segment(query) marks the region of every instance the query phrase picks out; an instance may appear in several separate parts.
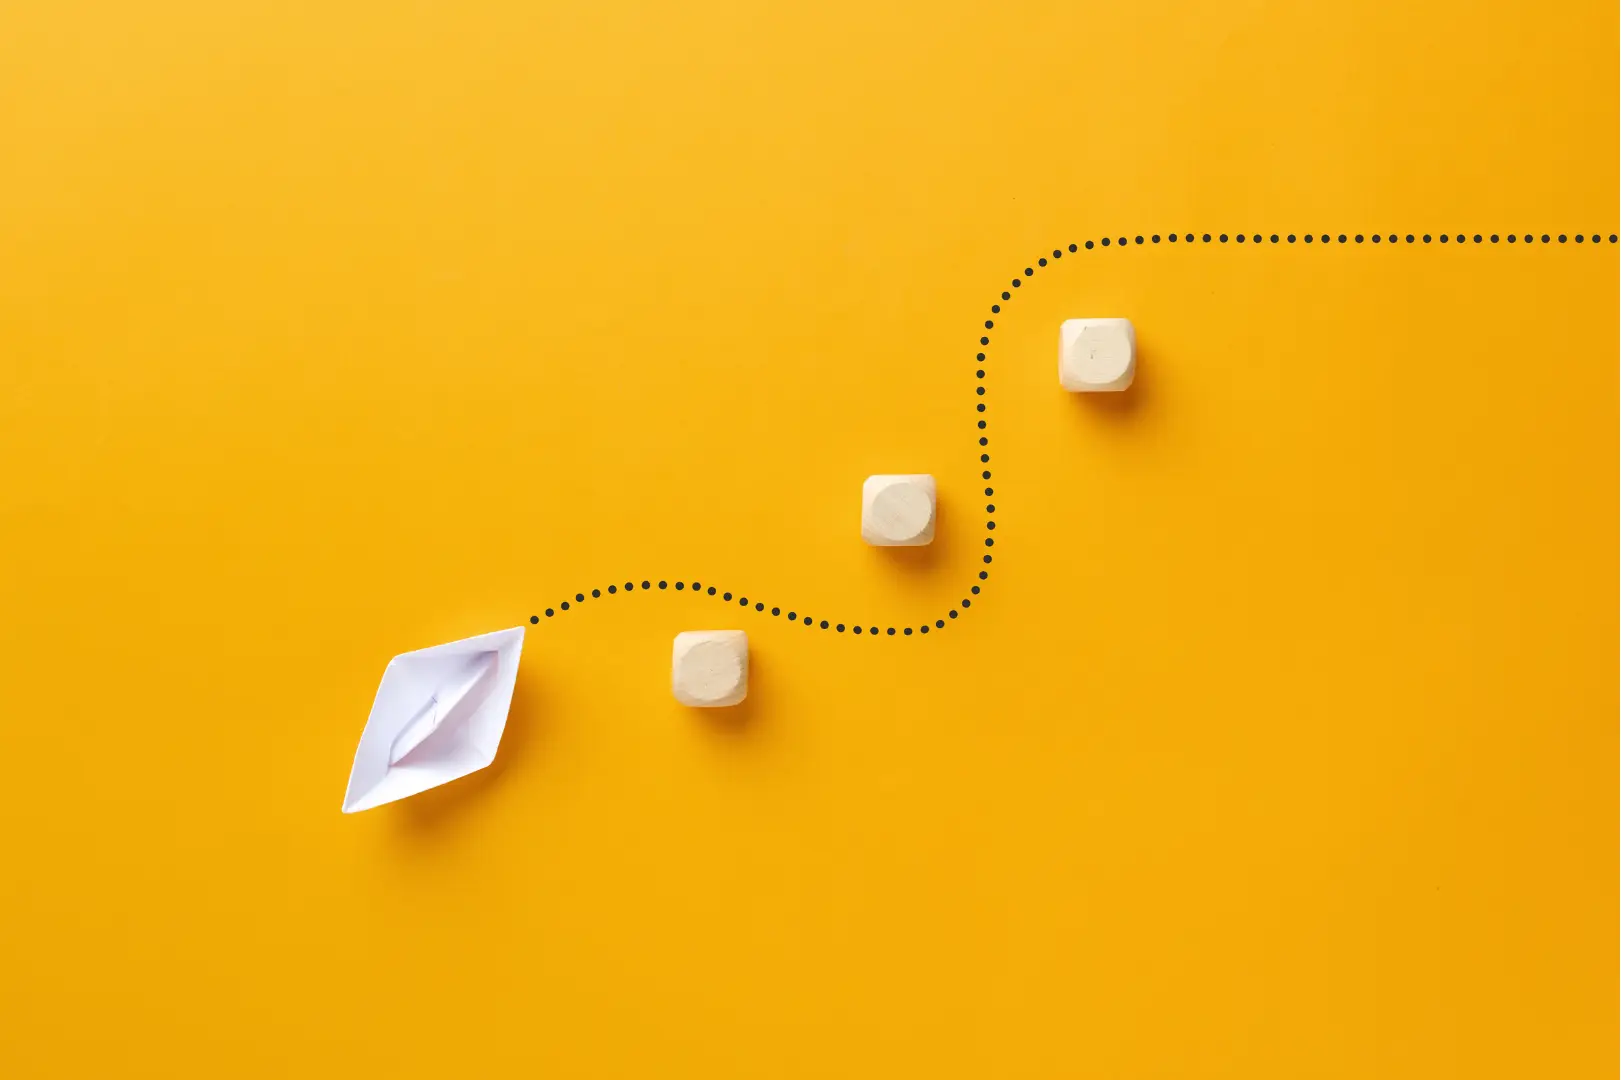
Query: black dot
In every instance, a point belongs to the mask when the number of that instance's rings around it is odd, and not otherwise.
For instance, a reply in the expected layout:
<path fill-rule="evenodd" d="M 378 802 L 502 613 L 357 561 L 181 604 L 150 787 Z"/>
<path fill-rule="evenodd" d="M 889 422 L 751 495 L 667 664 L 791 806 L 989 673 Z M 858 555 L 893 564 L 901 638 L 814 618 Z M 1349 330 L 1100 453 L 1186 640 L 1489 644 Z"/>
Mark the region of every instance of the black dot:
<path fill-rule="evenodd" d="M 1118 244 L 1123 247 L 1127 244 L 1127 237 L 1119 237 Z"/>
<path fill-rule="evenodd" d="M 1406 242 L 1410 244 L 1415 241 L 1415 236 L 1412 234 L 1407 234 L 1406 238 Z"/>
<path fill-rule="evenodd" d="M 712 596 L 716 594 L 716 588 L 712 586 L 707 589 L 707 594 Z"/>
<path fill-rule="evenodd" d="M 1585 238 L 1583 234 L 1575 234 L 1574 237 L 1576 243 L 1583 243 Z"/>
<path fill-rule="evenodd" d="M 1457 242 L 1461 244 L 1465 242 L 1466 238 L 1464 234 L 1458 234 L 1456 238 Z"/>
<path fill-rule="evenodd" d="M 987 426 L 987 422 L 982 419 L 977 422 L 977 428 L 981 429 L 985 429 Z M 983 445 L 983 439 L 982 442 Z"/>
<path fill-rule="evenodd" d="M 986 411 L 986 405 L 983 403 L 978 403 L 976 406 L 976 412 L 982 413 Z"/>
<path fill-rule="evenodd" d="M 649 581 L 644 580 L 641 584 L 641 588 L 645 590 L 649 589 L 651 587 Z"/>
<path fill-rule="evenodd" d="M 559 605 L 560 610 L 565 611 L 569 610 L 569 603 L 565 601 Z"/>
<path fill-rule="evenodd" d="M 583 593 L 577 593 L 575 598 L 576 602 L 583 602 L 584 598 Z"/>
<path fill-rule="evenodd" d="M 986 526 L 988 530 L 995 530 L 995 521 L 989 521 Z"/>
<path fill-rule="evenodd" d="M 1053 254 L 1053 258 L 1057 259 L 1062 257 L 1062 251 L 1059 249 L 1054 249 Z"/>
<path fill-rule="evenodd" d="M 1610 234 L 1609 239 L 1608 237 L 1610 243 L 1614 244 L 1618 242 L 1618 234 Z"/>
<path fill-rule="evenodd" d="M 970 600 L 966 599 L 961 601 L 961 607 L 966 608 L 970 608 L 971 604 Z"/>
<path fill-rule="evenodd" d="M 879 632 L 879 628 L 875 626 L 869 628 L 869 633 L 876 636 Z"/>
<path fill-rule="evenodd" d="M 1270 234 L 1270 242 L 1276 245 L 1279 241 L 1279 237 L 1278 234 Z"/>
<path fill-rule="evenodd" d="M 539 622 L 539 617 L 532 615 L 530 620 L 531 624 L 535 624 Z"/>
<path fill-rule="evenodd" d="M 1398 239 L 1397 234 L 1390 234 L 1389 239 L 1389 243 L 1396 243 Z"/>
<path fill-rule="evenodd" d="M 601 594 L 600 589 L 593 589 L 591 594 L 593 598 L 600 598 Z"/>
<path fill-rule="evenodd" d="M 1001 300 L 1009 300 L 1011 296 L 1010 292 L 1004 291 L 1001 294 Z"/>
<path fill-rule="evenodd" d="M 1516 234 L 1507 234 L 1507 242 L 1512 244 L 1516 242 L 1518 238 Z"/>
<path fill-rule="evenodd" d="M 1109 238 L 1105 237 L 1101 239 L 1101 244 L 1106 247 L 1110 245 L 1111 241 Z"/>
<path fill-rule="evenodd" d="M 1024 271 L 1024 276 L 1028 277 L 1033 276 L 1033 269 L 1028 267 Z"/>
<path fill-rule="evenodd" d="M 1339 234 L 1338 238 L 1338 242 L 1342 244 L 1346 243 L 1347 239 L 1346 234 Z"/>
<path fill-rule="evenodd" d="M 1356 234 L 1354 238 L 1356 243 L 1362 243 L 1364 240 L 1364 236 L 1361 234 Z"/>
<path fill-rule="evenodd" d="M 907 637 L 911 635 L 913 631 L 910 627 L 906 627 L 903 632 Z M 1088 242 L 1088 246 L 1090 246 L 1090 242 Z"/>
<path fill-rule="evenodd" d="M 1450 237 L 1446 234 L 1441 234 L 1439 237 L 1440 242 L 1444 244 L 1445 243 L 1449 242 Z"/>
<path fill-rule="evenodd" d="M 1481 234 L 1475 234 L 1472 239 L 1474 243 L 1478 244 L 1482 242 L 1483 238 Z"/>
<path fill-rule="evenodd" d="M 982 463 L 988 463 L 990 460 L 990 456 L 987 454 L 983 454 L 979 457 Z"/>
<path fill-rule="evenodd" d="M 993 561 L 991 555 L 987 554 L 988 555 L 983 556 L 983 563 L 989 564 Z"/>
<path fill-rule="evenodd" d="M 981 591 L 979 586 L 975 585 L 971 587 L 971 594 L 978 595 Z"/>
<path fill-rule="evenodd" d="M 985 387 L 976 387 L 976 395 L 983 396 L 985 393 Z"/>
<path fill-rule="evenodd" d="M 1327 243 L 1331 240 L 1329 234 L 1322 234 L 1321 238 L 1321 242 Z"/>
<path fill-rule="evenodd" d="M 771 610 L 771 614 L 775 617 L 780 616 L 781 612 L 780 608 L 774 606 Z"/>
<path fill-rule="evenodd" d="M 1141 235 L 1135 236 L 1135 244 L 1141 245 L 1144 243 L 1144 239 Z"/>
<path fill-rule="evenodd" d="M 1088 249 L 1092 249 L 1094 245 L 1093 241 L 1089 240 L 1085 242 L 1085 247 Z"/>
<path fill-rule="evenodd" d="M 985 471 L 982 471 L 982 478 L 987 480 L 991 478 L 991 474 L 989 470 Z"/>
<path fill-rule="evenodd" d="M 795 621 L 797 617 L 795 611 L 788 611 L 787 618 L 791 621 Z"/>
<path fill-rule="evenodd" d="M 740 597 L 739 602 L 740 606 L 746 607 L 748 604 L 746 597 Z"/>
<path fill-rule="evenodd" d="M 921 633 L 926 634 L 930 632 L 930 628 L 926 625 L 920 627 Z"/>
<path fill-rule="evenodd" d="M 1564 234 L 1560 234 L 1558 237 L 1558 242 L 1562 244 L 1567 242 L 1567 236 Z"/>
<path fill-rule="evenodd" d="M 626 591 L 634 591 L 634 584 L 631 582 L 626 582 L 624 587 Z"/>
<path fill-rule="evenodd" d="M 1430 243 L 1432 238 L 1429 234 L 1424 234 L 1422 239 L 1425 244 Z"/>
<path fill-rule="evenodd" d="M 1001 307 L 999 304 L 993 304 L 991 310 L 993 314 L 1000 313 Z"/>
<path fill-rule="evenodd" d="M 896 632 L 895 627 L 888 627 L 886 633 L 890 636 L 894 636 Z"/>
<path fill-rule="evenodd" d="M 938 628 L 943 628 L 946 622 L 942 619 L 937 619 L 934 625 Z M 952 618 L 956 618 L 956 614 L 954 611 L 949 613 Z"/>
<path fill-rule="evenodd" d="M 1151 242 L 1156 244 L 1160 242 L 1161 239 L 1159 234 L 1151 234 Z"/>
<path fill-rule="evenodd" d="M 1526 234 L 1524 237 L 1524 242 L 1531 243 L 1535 240 L 1532 234 Z"/>
<path fill-rule="evenodd" d="M 1018 288 L 1022 286 L 1022 281 L 1018 279 L 1014 279 L 1011 283 L 1013 288 Z"/>
<path fill-rule="evenodd" d="M 1499 234 L 1490 234 L 1490 242 L 1494 244 L 1499 242 Z"/>
<path fill-rule="evenodd" d="M 1546 244 L 1546 243 L 1550 242 L 1550 236 L 1547 234 L 1542 234 L 1541 241 Z"/>
<path fill-rule="evenodd" d="M 1045 267 L 1047 264 L 1047 260 L 1044 258 L 1038 260 L 1038 266 Z"/>
<path fill-rule="evenodd" d="M 1077 246 L 1073 243 L 1069 245 L 1068 250 L 1073 253 L 1077 250 Z"/>
<path fill-rule="evenodd" d="M 681 581 L 677 581 L 675 585 L 676 590 L 680 591 L 685 589 L 685 583 Z"/>
<path fill-rule="evenodd" d="M 982 345 L 988 345 L 989 341 L 988 337 L 981 336 L 979 343 Z"/>
<path fill-rule="evenodd" d="M 994 539 L 990 538 L 986 538 L 984 542 L 985 546 L 989 547 L 994 546 Z"/>
<path fill-rule="evenodd" d="M 1190 243 L 1194 241 L 1194 234 L 1188 233 L 1185 237 L 1186 242 L 1190 242 Z"/>
<path fill-rule="evenodd" d="M 986 329 L 994 328 L 994 324 L 992 320 L 986 320 L 984 325 Z"/>
<path fill-rule="evenodd" d="M 864 632 L 860 625 L 856 625 L 852 627 L 853 632 L 858 635 Z"/>
<path fill-rule="evenodd" d="M 1314 242 L 1314 236 L 1311 234 L 1306 234 L 1304 238 L 1305 242 L 1309 244 Z"/>
<path fill-rule="evenodd" d="M 980 437 L 979 441 L 979 445 L 983 446 L 988 445 L 988 439 L 985 437 Z M 984 427 L 986 422 L 980 421 L 979 423 L 980 427 Z"/>
<path fill-rule="evenodd" d="M 995 504 L 987 504 L 986 508 L 986 512 L 991 513 L 995 512 Z"/>
<path fill-rule="evenodd" d="M 1372 234 L 1371 237 L 1372 242 L 1377 244 L 1381 242 L 1382 238 L 1380 234 Z"/>
<path fill-rule="evenodd" d="M 808 626 L 812 624 L 812 618 L 807 616 L 803 620 L 803 624 Z"/>
<path fill-rule="evenodd" d="M 608 591 L 611 595 L 617 593 L 617 587 L 613 585 L 608 586 Z"/>
<path fill-rule="evenodd" d="M 757 602 L 755 606 L 756 611 L 764 611 L 764 603 Z"/>
<path fill-rule="evenodd" d="M 733 595 L 729 591 L 724 593 L 723 593 L 722 597 L 724 601 L 730 602 L 733 598 Z"/>
<path fill-rule="evenodd" d="M 1168 235 L 1168 240 L 1174 244 L 1178 239 L 1178 235 L 1174 233 Z"/>
<path fill-rule="evenodd" d="M 1202 237 L 1203 242 L 1207 243 L 1211 241 L 1211 234 L 1205 233 Z"/>
<path fill-rule="evenodd" d="M 1288 234 L 1286 238 L 1287 242 L 1292 244 L 1296 242 L 1296 234 Z"/>
<path fill-rule="evenodd" d="M 976 360 L 982 362 L 985 360 L 985 353 L 976 353 Z"/>
<path fill-rule="evenodd" d="M 980 571 L 979 576 L 982 581 L 988 579 L 988 571 Z"/>
<path fill-rule="evenodd" d="M 554 616 L 554 611 L 551 607 L 545 610 L 545 615 L 549 618 Z"/>
<path fill-rule="evenodd" d="M 1228 234 L 1219 234 L 1219 242 L 1224 243 L 1228 241 Z"/>
<path fill-rule="evenodd" d="M 1253 237 L 1253 242 L 1257 243 L 1261 242 L 1262 238 L 1260 234 L 1255 234 Z"/>
<path fill-rule="evenodd" d="M 697 581 L 691 582 L 691 589 L 695 592 L 699 591 L 701 587 L 701 583 Z"/>
<path fill-rule="evenodd" d="M 1236 234 L 1236 238 L 1237 242 L 1241 243 L 1245 242 L 1247 238 L 1244 234 Z"/>
<path fill-rule="evenodd" d="M 667 582 L 663 580 L 658 582 L 658 588 L 662 590 L 667 588 Z"/>
<path fill-rule="evenodd" d="M 841 633 L 845 631 L 845 624 L 840 623 L 836 625 L 835 630 Z"/>
<path fill-rule="evenodd" d="M 822 620 L 819 625 L 821 629 L 828 629 L 829 625 L 828 621 Z"/>

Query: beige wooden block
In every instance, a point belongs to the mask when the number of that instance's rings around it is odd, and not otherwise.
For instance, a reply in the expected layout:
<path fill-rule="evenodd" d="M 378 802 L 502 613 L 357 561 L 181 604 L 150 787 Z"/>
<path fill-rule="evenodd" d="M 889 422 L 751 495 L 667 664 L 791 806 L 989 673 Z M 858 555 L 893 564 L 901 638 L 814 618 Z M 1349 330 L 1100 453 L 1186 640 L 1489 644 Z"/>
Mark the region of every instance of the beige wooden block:
<path fill-rule="evenodd" d="M 864 482 L 861 533 L 867 543 L 878 546 L 922 546 L 932 542 L 935 526 L 936 488 L 934 478 L 929 474 L 873 475 Z"/>
<path fill-rule="evenodd" d="M 1131 321 L 1121 318 L 1068 319 L 1061 325 L 1059 371 L 1061 386 L 1071 392 L 1121 391 L 1131 386 L 1135 371 L 1135 335 Z"/>
<path fill-rule="evenodd" d="M 675 636 L 672 655 L 672 690 L 677 700 L 686 705 L 697 707 L 718 707 L 734 705 L 745 699 L 748 680 L 748 642 L 746 632 L 739 630 L 684 631 Z"/>

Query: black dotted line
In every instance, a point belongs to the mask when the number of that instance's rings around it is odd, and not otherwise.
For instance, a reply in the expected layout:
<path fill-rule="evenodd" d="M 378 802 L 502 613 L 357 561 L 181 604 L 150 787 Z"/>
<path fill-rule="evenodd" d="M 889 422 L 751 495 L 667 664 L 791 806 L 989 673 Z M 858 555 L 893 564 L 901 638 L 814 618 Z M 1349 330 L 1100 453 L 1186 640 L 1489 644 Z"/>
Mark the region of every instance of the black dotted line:
<path fill-rule="evenodd" d="M 1096 246 L 1121 248 L 1166 242 L 1171 243 L 1227 243 L 1232 240 L 1239 244 L 1248 243 L 1295 244 L 1299 239 L 1306 244 L 1355 243 L 1428 244 L 1437 239 L 1443 244 L 1450 243 L 1496 244 L 1503 240 L 1510 244 L 1522 243 L 1565 244 L 1573 237 L 1576 244 L 1590 241 L 1596 246 L 1606 240 L 1599 233 L 1585 234 L 1495 234 L 1396 234 L 1294 234 L 1225 234 L 1190 234 L 1171 233 L 1132 237 L 1105 237 L 1084 241 L 1084 245 L 1068 244 L 1067 253 L 1076 253 L 1083 248 L 1092 251 Z M 729 604 L 735 599 L 733 593 L 697 580 L 658 580 L 644 579 L 639 582 L 631 581 L 590 590 L 589 597 L 595 599 L 615 595 L 621 591 L 626 593 L 660 591 L 690 592 L 716 598 L 721 602 Z M 843 633 L 849 630 L 855 634 L 875 637 L 913 636 L 914 626 L 844 624 L 802 613 L 795 609 L 784 610 L 779 604 L 769 607 L 770 618 L 784 617 L 790 623 Z M 1022 288 L 1038 269 L 1049 266 L 1049 257 L 1041 257 L 1033 265 L 1023 268 L 1022 274 L 1011 279 L 1009 287 L 1000 292 L 1000 302 L 991 304 L 990 313 L 998 316 L 1002 311 L 1002 304 L 1013 298 L 1013 291 Z M 987 332 L 978 336 L 979 351 L 975 352 L 975 397 L 982 399 L 987 395 L 985 365 L 988 361 L 986 349 L 992 342 Z M 921 623 L 914 629 L 921 635 L 946 628 L 948 620 L 957 620 L 960 611 L 970 609 L 973 603 L 969 596 L 960 600 L 960 607 L 947 610 L 943 617 Z M 982 479 L 988 483 L 993 477 L 990 469 L 989 438 L 986 434 L 977 434 Z M 577 591 L 571 601 L 566 599 L 554 606 L 544 609 L 544 617 L 551 618 L 569 612 L 572 605 L 583 605 L 587 599 L 587 593 Z M 767 613 L 767 605 L 760 601 L 751 602 L 748 597 L 740 594 L 736 598 L 737 605 L 745 610 L 751 608 L 758 614 Z M 989 410 L 984 400 L 978 400 L 975 406 L 977 432 L 984 432 L 989 426 L 983 415 Z M 987 502 L 985 506 L 987 532 L 995 532 L 995 503 Z M 995 547 L 995 537 L 988 536 L 983 539 L 986 552 L 982 556 L 982 564 L 987 567 L 994 561 L 989 549 Z M 1056 261 L 1062 258 L 1067 249 L 1054 248 L 1050 259 Z M 984 319 L 983 329 L 988 332 L 995 327 L 994 319 Z M 980 581 L 988 580 L 989 569 L 980 569 L 977 576 Z M 971 597 L 981 593 L 981 585 L 973 584 L 969 590 Z M 987 500 L 994 496 L 994 487 L 986 486 L 983 490 Z M 1606 239 L 1611 245 L 1618 244 L 1618 235 L 1612 232 Z M 541 616 L 531 615 L 530 624 L 539 623 Z"/>
<path fill-rule="evenodd" d="M 1251 234 L 1169 233 L 1164 236 L 1106 237 L 1085 241 L 1084 248 L 1090 250 L 1096 246 L 1121 248 L 1161 243 L 1162 239 L 1170 243 L 1227 243 L 1231 240 L 1237 243 L 1272 244 L 1303 242 L 1307 244 L 1387 243 L 1391 245 L 1439 242 L 1443 244 L 1451 242 L 1480 244 L 1505 242 L 1512 244 L 1522 241 L 1527 244 L 1539 242 L 1543 244 L 1574 242 L 1580 244 L 1589 241 L 1595 245 L 1605 242 L 1616 244 L 1621 237 L 1614 233 L 1606 237 L 1599 233 L 1551 234 L 1466 234 L 1462 233 L 1418 234 L 1328 234 Z"/>

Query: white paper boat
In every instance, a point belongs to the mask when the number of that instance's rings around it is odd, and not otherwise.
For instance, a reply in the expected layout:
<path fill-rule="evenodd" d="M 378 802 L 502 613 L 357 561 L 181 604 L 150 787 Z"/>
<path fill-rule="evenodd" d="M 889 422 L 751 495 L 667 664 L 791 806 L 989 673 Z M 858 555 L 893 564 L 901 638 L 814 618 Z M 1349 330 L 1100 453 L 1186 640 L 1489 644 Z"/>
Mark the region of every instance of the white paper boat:
<path fill-rule="evenodd" d="M 362 811 L 418 793 L 486 767 L 493 761 L 507 721 L 524 638 L 524 627 L 520 626 L 395 656 L 387 666 L 355 756 L 343 805 L 344 813 Z"/>

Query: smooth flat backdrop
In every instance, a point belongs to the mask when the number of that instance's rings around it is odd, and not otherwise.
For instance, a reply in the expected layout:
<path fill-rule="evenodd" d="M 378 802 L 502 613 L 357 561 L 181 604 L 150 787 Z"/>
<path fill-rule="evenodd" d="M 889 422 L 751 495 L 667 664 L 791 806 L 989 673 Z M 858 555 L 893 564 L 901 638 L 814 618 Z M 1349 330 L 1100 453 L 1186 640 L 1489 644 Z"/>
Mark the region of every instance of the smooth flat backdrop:
<path fill-rule="evenodd" d="M 1617 261 L 1617 8 L 1608 2 L 686 3 L 21 2 L 0 7 L 0 732 L 0 1073 L 10 1077 L 1614 1077 L 1617 1066 Z M 1039 269 L 992 330 L 987 379 L 998 561 L 970 613 L 928 639 L 827 633 L 682 593 L 605 597 L 532 628 L 498 765 L 450 788 L 355 818 L 338 813 L 352 753 L 385 663 L 395 653 L 509 625 L 609 582 L 692 578 L 806 614 L 888 626 L 932 620 L 966 595 L 984 553 L 972 353 L 1000 289 L 1060 244 L 1170 232 L 1603 233 L 1605 244 L 1113 245 Z M 750 632 L 754 681 L 740 717 L 682 710 L 668 692 L 669 641 L 681 629 L 734 626 Z M 1072 399 L 1055 381 L 1058 322 L 1095 314 L 1136 321 L 1142 377 L 1125 400 Z M 869 472 L 934 472 L 941 534 L 928 553 L 882 552 L 858 542 L 859 486 Z"/>

